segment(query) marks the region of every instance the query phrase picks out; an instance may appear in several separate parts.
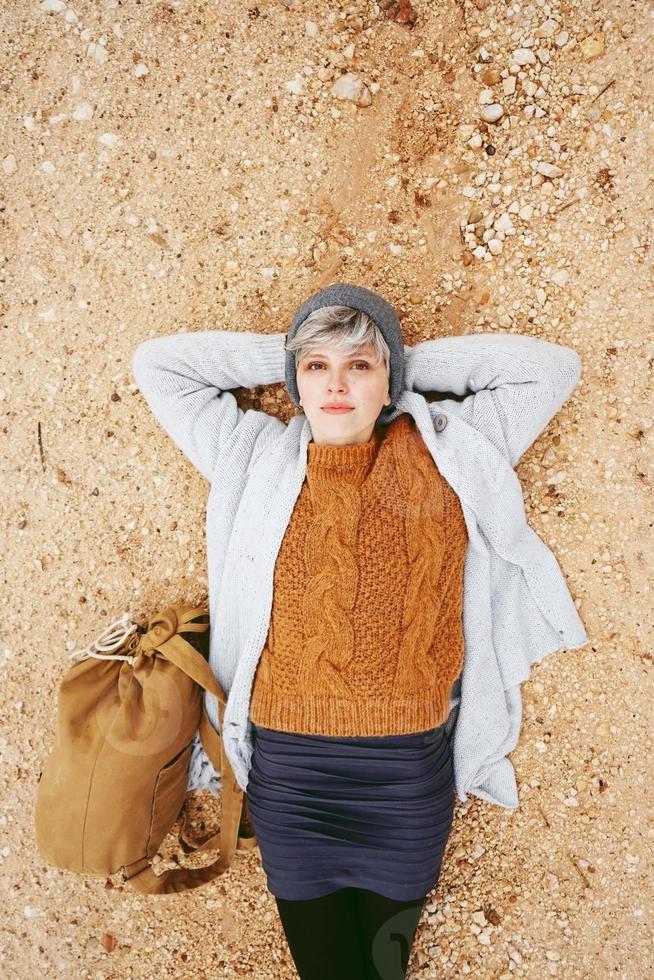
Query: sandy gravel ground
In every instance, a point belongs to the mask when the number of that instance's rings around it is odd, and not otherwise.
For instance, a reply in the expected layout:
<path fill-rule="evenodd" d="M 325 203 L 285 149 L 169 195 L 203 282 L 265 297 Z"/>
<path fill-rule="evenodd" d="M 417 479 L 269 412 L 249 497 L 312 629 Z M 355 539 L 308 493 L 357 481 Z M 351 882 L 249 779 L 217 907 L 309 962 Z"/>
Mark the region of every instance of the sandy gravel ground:
<path fill-rule="evenodd" d="M 645 2 L 390 2 L 118 0 L 8 0 L 1 6 L 2 350 L 4 584 L 0 650 L 3 669 L 0 974 L 17 978 L 294 977 L 295 973 L 257 851 L 239 855 L 228 876 L 194 893 L 170 899 L 141 898 L 114 879 L 84 878 L 49 867 L 36 854 L 32 820 L 36 778 L 53 737 L 56 691 L 70 652 L 128 609 L 145 614 L 168 602 L 205 600 L 204 510 L 208 486 L 159 427 L 132 381 L 132 350 L 146 337 L 191 329 L 286 331 L 295 307 L 310 293 L 336 278 L 376 287 L 400 310 L 407 343 L 465 331 L 512 330 L 575 346 L 583 360 L 583 379 L 570 400 L 518 465 L 530 522 L 557 555 L 592 640 L 588 647 L 547 657 L 523 687 L 524 721 L 515 763 L 521 806 L 512 812 L 472 798 L 458 807 L 441 877 L 420 920 L 409 977 L 641 978 L 654 976 L 652 954 L 652 527 L 653 93 L 652 6 Z M 238 396 L 288 421 L 295 409 L 281 384 Z M 208 794 L 194 794 L 189 803 L 211 825 L 220 812 Z"/>

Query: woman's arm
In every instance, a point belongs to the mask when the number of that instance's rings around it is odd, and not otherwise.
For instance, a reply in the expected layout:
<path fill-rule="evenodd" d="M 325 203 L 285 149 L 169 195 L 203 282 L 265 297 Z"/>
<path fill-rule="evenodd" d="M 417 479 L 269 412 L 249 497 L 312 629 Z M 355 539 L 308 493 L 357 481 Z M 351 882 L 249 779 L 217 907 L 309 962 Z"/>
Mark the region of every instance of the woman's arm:
<path fill-rule="evenodd" d="M 410 391 L 442 391 L 459 397 L 430 402 L 429 408 L 433 418 L 444 407 L 480 431 L 500 449 L 514 466 L 571 394 L 581 378 L 581 359 L 575 350 L 555 343 L 523 335 L 499 332 L 474 334 L 426 340 L 411 348 L 405 347 L 405 385 Z"/>
<path fill-rule="evenodd" d="M 184 333 L 148 339 L 139 345 L 133 354 L 132 369 L 135 380 L 154 415 L 175 443 L 205 477 L 210 481 L 219 452 L 247 414 L 257 414 L 262 429 L 270 418 L 263 413 L 245 412 L 238 405 L 234 396 L 228 389 L 280 382 L 285 379 L 285 333 L 270 335 L 256 333 L 210 330 Z"/>

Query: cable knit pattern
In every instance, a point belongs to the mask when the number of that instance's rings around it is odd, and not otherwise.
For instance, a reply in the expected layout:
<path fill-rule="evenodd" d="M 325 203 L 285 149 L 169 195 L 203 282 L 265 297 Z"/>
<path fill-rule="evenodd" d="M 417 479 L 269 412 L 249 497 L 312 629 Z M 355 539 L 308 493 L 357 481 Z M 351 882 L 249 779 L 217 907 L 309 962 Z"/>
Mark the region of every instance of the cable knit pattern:
<path fill-rule="evenodd" d="M 254 723 L 280 730 L 339 736 L 402 734 L 432 728 L 446 720 L 450 708 L 448 694 L 461 669 L 463 660 L 462 594 L 467 531 L 459 500 L 437 469 L 410 415 L 404 414 L 385 427 L 378 426 L 367 443 L 338 446 L 308 443 L 307 473 L 276 561 L 271 624 L 253 682 L 251 717 Z"/>
<path fill-rule="evenodd" d="M 304 573 L 303 622 L 305 639 L 299 662 L 298 682 L 306 690 L 311 686 L 322 692 L 333 692 L 345 698 L 352 697 L 351 687 L 344 675 L 352 660 L 355 650 L 355 634 L 354 627 L 355 601 L 359 584 L 359 569 L 357 557 L 357 539 L 362 512 L 360 486 L 372 462 L 379 438 L 376 432 L 367 444 L 336 447 L 310 443 L 308 447 L 309 464 L 307 477 L 310 503 L 311 532 L 306 534 L 304 546 Z"/>
<path fill-rule="evenodd" d="M 353 626 L 354 604 L 358 583 L 358 567 L 356 555 L 356 543 L 361 511 L 361 498 L 355 487 L 335 484 L 325 499 L 325 506 L 315 511 L 313 532 L 306 537 L 304 552 L 308 581 L 302 602 L 305 631 L 304 647 L 299 661 L 298 680 L 303 685 L 316 684 L 320 690 L 332 691 L 347 698 L 351 689 L 343 676 L 354 655 L 354 630 Z"/>
<path fill-rule="evenodd" d="M 412 439 L 414 450 L 411 461 L 406 459 L 407 445 L 393 440 L 393 457 L 399 486 L 407 508 L 405 529 L 408 569 L 396 678 L 397 692 L 410 694 L 418 676 L 426 687 L 430 685 L 434 667 L 428 655 L 435 636 L 442 607 L 454 599 L 456 595 L 444 596 L 439 587 L 445 548 L 444 504 L 443 481 L 434 479 L 434 464 L 425 447 L 419 445 L 420 440 Z M 463 522 L 463 533 L 456 534 L 456 515 L 447 513 L 454 526 L 447 529 L 464 550 L 467 539 Z M 420 604 L 421 594 L 433 597 L 433 602 Z M 464 552 L 460 551 L 458 564 L 461 571 Z"/>

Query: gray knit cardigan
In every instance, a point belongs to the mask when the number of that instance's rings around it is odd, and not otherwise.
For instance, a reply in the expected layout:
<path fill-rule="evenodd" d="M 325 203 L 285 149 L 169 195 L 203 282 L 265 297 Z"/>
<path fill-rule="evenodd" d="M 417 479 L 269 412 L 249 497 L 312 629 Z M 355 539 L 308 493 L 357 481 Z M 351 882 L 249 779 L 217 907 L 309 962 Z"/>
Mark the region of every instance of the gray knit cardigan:
<path fill-rule="evenodd" d="M 521 723 L 521 683 L 529 678 L 531 665 L 557 650 L 581 648 L 589 642 L 556 557 L 527 522 L 521 488 L 514 466 L 570 395 L 581 377 L 580 357 L 573 349 L 527 336 L 499 332 L 431 339 L 405 349 L 405 388 L 389 419 L 410 412 L 434 461 L 461 501 L 469 538 L 464 570 L 463 616 L 465 651 L 458 703 L 453 702 L 453 755 L 457 795 L 464 802 L 467 792 L 505 808 L 518 807 L 517 781 L 509 755 L 517 744 Z M 285 335 L 212 330 L 181 333 L 144 340 L 133 355 L 135 381 L 158 422 L 210 484 L 206 513 L 211 667 L 228 698 L 222 736 L 239 785 L 246 790 L 253 746 L 249 707 L 254 673 L 267 635 L 272 602 L 274 564 L 305 475 L 310 423 L 302 413 L 285 423 L 259 410 L 241 410 L 231 389 L 285 381 Z M 219 793 L 221 784 L 196 735 L 189 772 L 188 789 L 205 787 Z M 215 698 L 206 694 L 206 709 L 215 728 L 218 724 Z M 439 392 L 447 397 L 427 402 L 422 392 Z"/>

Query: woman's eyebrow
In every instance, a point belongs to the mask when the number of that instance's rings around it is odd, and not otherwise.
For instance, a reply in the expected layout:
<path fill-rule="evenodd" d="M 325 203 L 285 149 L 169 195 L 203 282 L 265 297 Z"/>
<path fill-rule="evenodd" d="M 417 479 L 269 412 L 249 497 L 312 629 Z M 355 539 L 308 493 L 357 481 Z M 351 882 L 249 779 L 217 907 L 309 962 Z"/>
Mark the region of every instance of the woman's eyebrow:
<path fill-rule="evenodd" d="M 356 360 L 364 358 L 370 360 L 373 355 L 365 353 L 361 354 L 356 354 L 348 357 L 346 360 Z M 318 353 L 307 354 L 307 359 L 311 358 L 317 358 L 328 359 L 326 355 Z"/>

